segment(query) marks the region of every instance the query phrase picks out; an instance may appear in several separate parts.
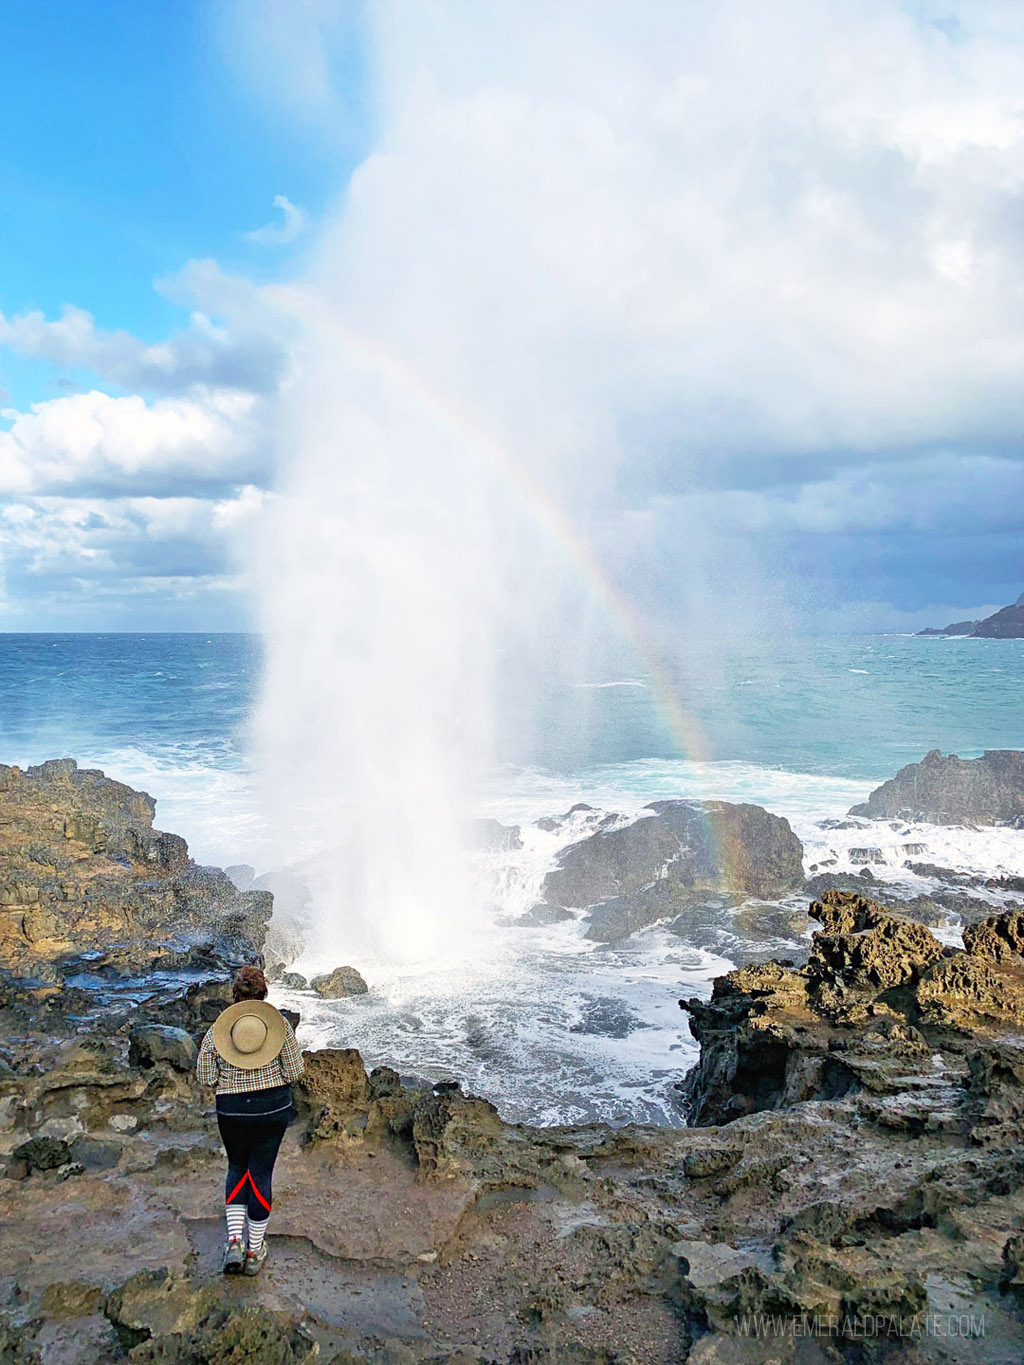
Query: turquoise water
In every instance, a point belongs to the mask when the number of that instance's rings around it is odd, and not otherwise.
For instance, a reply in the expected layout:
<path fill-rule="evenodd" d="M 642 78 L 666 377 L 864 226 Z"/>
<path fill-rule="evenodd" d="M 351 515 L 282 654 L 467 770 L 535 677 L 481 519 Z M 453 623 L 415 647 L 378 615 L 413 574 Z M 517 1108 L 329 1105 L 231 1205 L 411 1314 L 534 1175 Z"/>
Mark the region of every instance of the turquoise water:
<path fill-rule="evenodd" d="M 523 689 L 511 687 L 497 705 L 497 760 L 502 767 L 489 784 L 490 796 L 505 783 L 514 792 L 553 781 L 557 790 L 612 785 L 618 768 L 625 786 L 642 789 L 650 772 L 652 795 L 665 792 L 665 763 L 701 756 L 722 765 L 723 794 L 741 767 L 745 799 L 756 799 L 758 770 L 860 781 L 866 788 L 935 747 L 972 756 L 987 748 L 1024 747 L 1024 641 L 943 640 L 876 636 L 690 643 L 666 672 L 689 721 L 685 739 L 675 732 L 651 676 L 629 668 L 539 685 L 525 706 Z M 0 760 L 24 764 L 66 754 L 147 789 L 159 799 L 162 822 L 187 834 L 201 857 L 243 861 L 259 826 L 249 774 L 247 721 L 259 688 L 260 641 L 250 635 L 81 635 L 0 634 Z"/>
<path fill-rule="evenodd" d="M 683 659 L 666 669 L 681 703 L 704 737 L 708 757 L 817 773 L 875 778 L 935 747 L 970 755 L 986 748 L 1024 746 L 1024 641 L 948 640 L 872 636 L 692 644 Z M 164 756 L 176 754 L 227 766 L 244 761 L 246 719 L 259 683 L 260 641 L 249 635 L 0 635 L 0 747 L 7 762 L 64 753 L 115 751 L 136 746 Z M 528 720 L 517 697 L 504 698 L 499 724 L 499 761 L 564 771 L 638 759 L 689 757 L 664 715 L 657 690 L 642 670 L 544 687 Z"/>

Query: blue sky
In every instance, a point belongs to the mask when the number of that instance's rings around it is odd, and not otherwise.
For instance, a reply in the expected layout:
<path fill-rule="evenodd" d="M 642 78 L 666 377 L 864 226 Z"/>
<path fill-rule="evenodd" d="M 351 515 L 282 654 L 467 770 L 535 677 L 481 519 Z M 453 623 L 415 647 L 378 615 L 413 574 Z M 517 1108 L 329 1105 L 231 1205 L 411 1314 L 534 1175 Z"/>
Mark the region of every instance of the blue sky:
<path fill-rule="evenodd" d="M 261 280 L 282 269 L 282 255 L 248 240 L 246 233 L 271 219 L 274 195 L 283 194 L 316 216 L 365 150 L 367 137 L 357 45 L 344 78 L 351 100 L 350 164 L 338 155 L 339 143 L 315 136 L 260 99 L 231 63 L 216 5 L 183 0 L 136 4 L 128 0 L 11 0 L 0 8 L 0 44 L 5 55 L 4 81 L 0 85 L 0 170 L 4 185 L 4 209 L 0 224 L 0 292 L 6 314 L 38 309 L 52 315 L 69 302 L 96 315 L 108 329 L 122 328 L 153 342 L 182 321 L 182 310 L 152 287 L 194 258 L 215 257 L 226 270 Z M 4 357 L 5 386 L 16 402 L 23 398 L 13 356 Z M 32 387 L 41 377 L 29 370 L 23 382 Z"/>
<path fill-rule="evenodd" d="M 614 3 L 562 0 L 545 11 L 519 3 L 174 0 L 8 0 L 0 9 L 0 184 L 0 541 L 3 629 L 247 629 L 259 621 L 259 588 L 246 552 L 290 475 L 289 422 L 324 403 L 303 369 L 308 337 L 279 286 L 297 284 L 335 317 L 388 347 L 454 404 L 468 405 L 585 518 L 596 553 L 650 621 L 673 622 L 715 593 L 756 618 L 766 601 L 801 629 L 911 629 L 1013 600 L 1023 586 L 1020 289 L 1022 11 L 1011 3 L 784 0 L 768 27 L 755 0 L 710 7 L 642 5 L 642 24 Z"/>

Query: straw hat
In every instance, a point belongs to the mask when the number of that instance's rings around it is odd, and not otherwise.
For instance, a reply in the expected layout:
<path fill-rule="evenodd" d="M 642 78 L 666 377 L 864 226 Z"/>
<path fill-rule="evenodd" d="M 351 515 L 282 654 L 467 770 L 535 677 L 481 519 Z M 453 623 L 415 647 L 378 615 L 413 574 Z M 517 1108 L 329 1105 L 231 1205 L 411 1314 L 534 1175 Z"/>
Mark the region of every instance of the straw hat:
<path fill-rule="evenodd" d="M 285 1042 L 285 1020 L 276 1008 L 264 1000 L 244 1000 L 225 1009 L 213 1023 L 213 1043 L 219 1055 L 232 1066 L 248 1070 L 266 1065 L 278 1056 Z"/>

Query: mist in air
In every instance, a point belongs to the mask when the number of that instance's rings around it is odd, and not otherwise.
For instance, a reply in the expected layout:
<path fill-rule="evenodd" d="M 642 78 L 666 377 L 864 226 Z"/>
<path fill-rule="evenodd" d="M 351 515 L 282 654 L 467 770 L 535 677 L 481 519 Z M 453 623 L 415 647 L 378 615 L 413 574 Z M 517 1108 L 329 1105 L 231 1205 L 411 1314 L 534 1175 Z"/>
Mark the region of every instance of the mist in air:
<path fill-rule="evenodd" d="M 742 6 L 557 4 L 538 19 L 532 5 L 371 6 L 375 149 L 356 172 L 285 303 L 305 328 L 301 360 L 279 411 L 280 480 L 258 552 L 267 660 L 257 727 L 267 812 L 283 856 L 316 853 L 316 956 L 443 957 L 478 915 L 464 832 L 481 776 L 501 759 L 495 697 L 512 695 L 522 731 L 543 722 L 533 700 L 553 676 L 586 681 L 594 660 L 614 655 L 640 677 L 651 660 L 685 661 L 687 637 L 719 637 L 722 649 L 769 617 L 783 630 L 800 588 L 782 589 L 763 536 L 775 518 L 827 522 L 829 505 L 776 506 L 742 487 L 744 460 L 809 458 L 825 447 L 892 446 L 960 426 L 989 399 L 985 365 L 942 339 L 978 324 L 976 301 L 907 271 L 903 244 L 927 223 L 955 238 L 960 208 L 916 111 L 948 79 L 908 19 L 870 7 L 784 6 L 752 43 Z M 874 112 L 881 106 L 920 168 L 917 199 L 880 204 L 862 168 L 888 153 Z M 921 90 L 893 86 L 890 69 L 915 57 Z"/>

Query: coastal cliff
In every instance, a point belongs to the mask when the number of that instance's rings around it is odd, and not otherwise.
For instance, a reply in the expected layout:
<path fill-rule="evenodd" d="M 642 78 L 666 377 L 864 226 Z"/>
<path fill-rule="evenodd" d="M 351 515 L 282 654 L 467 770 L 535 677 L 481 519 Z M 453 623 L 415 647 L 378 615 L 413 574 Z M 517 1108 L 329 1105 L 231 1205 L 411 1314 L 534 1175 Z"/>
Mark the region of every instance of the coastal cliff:
<path fill-rule="evenodd" d="M 981 620 L 968 620 L 952 623 L 943 628 L 927 628 L 916 633 L 921 636 L 962 636 L 972 638 L 1024 638 L 1024 592 L 1012 604 L 1000 609 L 988 617 Z"/>
<path fill-rule="evenodd" d="M 233 897 L 190 865 L 180 840 L 162 861 L 147 799 L 97 775 L 46 765 L 9 778 L 0 802 L 8 842 L 0 848 L 0 871 L 18 891 L 0 985 L 0 1360 L 87 1365 L 116 1361 L 475 1365 L 769 1365 L 1019 1361 L 1024 1333 L 1024 1161 L 1018 1140 L 1024 1107 L 1024 916 L 994 911 L 964 932 L 964 948 L 945 946 L 906 914 L 852 892 L 828 891 L 810 906 L 813 935 L 806 963 L 759 962 L 716 979 L 711 998 L 681 1001 L 701 1050 L 696 1069 L 678 1079 L 691 1127 L 582 1125 L 548 1128 L 506 1122 L 486 1098 L 465 1093 L 457 1081 L 418 1082 L 385 1065 L 368 1071 L 354 1048 L 311 1051 L 277 1172 L 269 1267 L 256 1282 L 217 1274 L 223 1161 L 209 1103 L 192 1076 L 196 1039 L 220 1007 L 244 926 L 246 952 L 260 954 L 269 905 Z M 23 933 L 29 853 L 45 823 L 50 851 L 69 861 L 38 888 L 54 921 L 46 938 Z M 631 895 L 629 860 L 615 862 L 620 891 Z"/>

